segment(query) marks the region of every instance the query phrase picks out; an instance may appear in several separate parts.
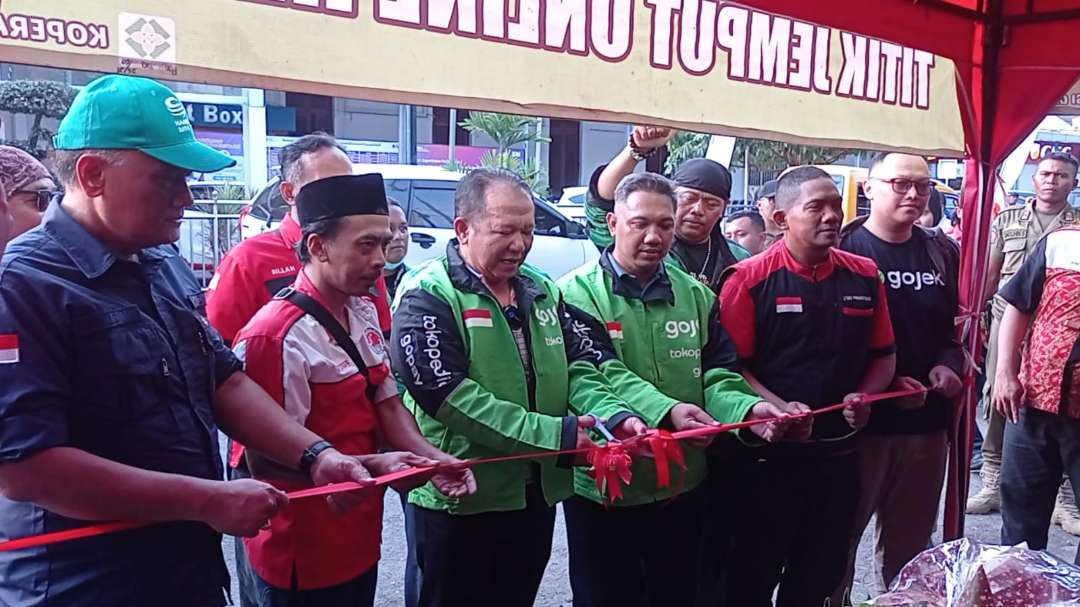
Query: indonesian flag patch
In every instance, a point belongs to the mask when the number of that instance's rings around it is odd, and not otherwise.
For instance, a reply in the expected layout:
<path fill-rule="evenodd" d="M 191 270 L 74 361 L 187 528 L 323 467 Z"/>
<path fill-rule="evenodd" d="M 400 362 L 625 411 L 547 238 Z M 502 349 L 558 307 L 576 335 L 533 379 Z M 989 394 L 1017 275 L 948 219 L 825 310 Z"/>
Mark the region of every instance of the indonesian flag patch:
<path fill-rule="evenodd" d="M 620 322 L 607 322 L 606 326 L 610 339 L 622 339 L 624 338 L 622 326 Z"/>
<path fill-rule="evenodd" d="M 491 312 L 485 309 L 465 309 L 462 314 L 465 326 L 468 328 L 483 327 L 493 327 Z"/>
<path fill-rule="evenodd" d="M 795 297 L 776 297 L 776 313 L 802 313 L 803 311 L 802 298 L 797 296 Z"/>
<path fill-rule="evenodd" d="M 20 362 L 19 341 L 18 335 L 12 334 L 0 334 L 0 364 L 13 364 Z"/>

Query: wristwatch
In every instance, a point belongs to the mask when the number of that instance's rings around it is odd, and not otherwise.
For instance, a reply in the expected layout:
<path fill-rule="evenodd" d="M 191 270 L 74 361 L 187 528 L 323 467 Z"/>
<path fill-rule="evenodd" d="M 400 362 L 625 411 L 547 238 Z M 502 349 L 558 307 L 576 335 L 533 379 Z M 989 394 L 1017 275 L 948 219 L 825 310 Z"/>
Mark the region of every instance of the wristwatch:
<path fill-rule="evenodd" d="M 320 453 L 333 447 L 330 443 L 324 440 L 319 440 L 308 447 L 303 451 L 299 461 L 299 469 L 306 474 L 310 476 L 311 469 Z"/>

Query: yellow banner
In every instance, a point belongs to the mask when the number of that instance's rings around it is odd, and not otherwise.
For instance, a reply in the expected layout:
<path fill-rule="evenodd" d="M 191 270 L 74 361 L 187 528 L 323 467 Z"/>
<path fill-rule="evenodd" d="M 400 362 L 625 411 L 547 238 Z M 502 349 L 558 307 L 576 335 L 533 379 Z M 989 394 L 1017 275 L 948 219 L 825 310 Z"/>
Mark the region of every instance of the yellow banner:
<path fill-rule="evenodd" d="M 885 41 L 711 0 L 0 0 L 0 60 L 140 75 L 166 79 L 268 88 L 376 100 L 593 120 L 661 124 L 697 131 L 827 145 L 903 149 L 937 155 L 960 155 L 964 150 L 953 63 L 946 59 Z"/>

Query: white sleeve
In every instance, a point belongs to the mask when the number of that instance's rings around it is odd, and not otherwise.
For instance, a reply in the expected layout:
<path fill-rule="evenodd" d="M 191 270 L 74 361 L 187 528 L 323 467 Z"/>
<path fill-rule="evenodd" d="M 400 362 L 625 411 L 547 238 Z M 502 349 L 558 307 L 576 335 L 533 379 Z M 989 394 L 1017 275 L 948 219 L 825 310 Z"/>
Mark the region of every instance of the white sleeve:
<path fill-rule="evenodd" d="M 282 365 L 284 397 L 284 408 L 287 413 L 300 424 L 304 425 L 311 410 L 310 368 L 309 362 L 304 353 L 303 349 L 290 332 L 284 339 L 282 345 Z"/>

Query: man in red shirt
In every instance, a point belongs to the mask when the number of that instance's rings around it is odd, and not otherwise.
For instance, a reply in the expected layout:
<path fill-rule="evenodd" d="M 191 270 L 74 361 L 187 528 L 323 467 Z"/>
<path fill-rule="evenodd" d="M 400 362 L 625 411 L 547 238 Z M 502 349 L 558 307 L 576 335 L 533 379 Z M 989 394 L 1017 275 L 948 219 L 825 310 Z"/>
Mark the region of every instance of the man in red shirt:
<path fill-rule="evenodd" d="M 237 332 L 281 289 L 292 284 L 300 268 L 295 249 L 301 233 L 297 220 L 295 202 L 297 194 L 306 183 L 327 177 L 352 174 L 353 168 L 348 156 L 332 137 L 324 133 L 314 133 L 302 137 L 284 148 L 281 153 L 282 180 L 279 185 L 283 200 L 292 208 L 278 229 L 255 236 L 240 243 L 223 258 L 207 292 L 207 316 L 212 325 L 230 345 Z M 390 325 L 390 316 L 384 280 L 380 277 L 376 284 L 374 298 L 383 332 L 388 332 Z"/>
<path fill-rule="evenodd" d="M 373 303 L 365 297 L 381 273 L 385 262 L 384 249 L 391 239 L 383 181 L 378 174 L 337 176 L 311 182 L 298 194 L 297 205 L 302 232 L 298 253 L 302 267 L 291 288 L 276 295 L 237 335 L 234 349 L 249 374 L 299 423 L 322 430 L 320 436 L 344 453 L 355 456 L 375 474 L 384 474 L 403 467 L 458 461 L 429 444 L 420 433 L 415 418 L 401 403 Z M 256 591 L 243 597 L 243 603 L 269 607 L 316 605 L 323 607 L 356 607 L 373 604 L 381 533 L 382 494 L 370 497 L 348 512 L 340 512 L 325 500 L 301 500 L 291 503 L 254 538 L 244 539 Z M 249 450 L 247 457 L 252 474 L 284 490 L 300 489 L 310 484 Z M 436 489 L 451 497 L 462 497 L 476 491 L 472 471 L 465 469 L 436 474 L 432 480 Z M 397 489 L 405 491 L 428 480 L 414 477 Z M 383 447 L 403 452 L 377 453 Z"/>
<path fill-rule="evenodd" d="M 809 440 L 788 440 L 739 452 L 742 462 L 731 467 L 731 475 L 713 475 L 739 490 L 740 521 L 764 521 L 762 525 L 742 525 L 738 530 L 728 578 L 728 604 L 749 607 L 769 606 L 778 583 L 777 607 L 829 604 L 827 599 L 842 579 L 860 491 L 855 435 L 869 419 L 869 407 L 857 403 L 866 394 L 882 392 L 891 384 L 895 369 L 895 344 L 884 287 L 874 261 L 837 249 L 842 218 L 842 199 L 829 175 L 816 167 L 797 167 L 779 178 L 774 219 L 783 232 L 783 240 L 760 254 L 730 267 L 721 292 L 721 322 L 734 342 L 746 379 L 758 394 L 781 407 L 792 401 L 816 410 L 838 402 L 852 403 L 845 409 L 813 418 Z"/>
<path fill-rule="evenodd" d="M 993 406 L 1007 421 L 1004 437 L 1001 479 L 1002 544 L 1011 545 L 1026 542 L 1032 549 L 1045 549 L 1055 497 L 1063 473 L 1069 477 L 1074 493 L 1080 485 L 1080 365 L 1080 249 L 1080 226 L 1067 226 L 1050 232 L 1040 240 L 1020 269 L 997 294 L 1007 303 L 1000 325 L 996 374 L 992 392 Z M 1080 551 L 1075 562 L 1080 563 Z"/>
<path fill-rule="evenodd" d="M 305 184 L 326 177 L 352 174 L 353 168 L 348 156 L 332 137 L 324 133 L 311 133 L 283 148 L 280 159 L 282 178 L 280 189 L 283 199 L 291 208 L 278 229 L 264 233 L 241 242 L 223 258 L 206 294 L 207 319 L 228 344 L 232 344 L 238 332 L 277 292 L 293 283 L 300 269 L 296 248 L 301 236 L 295 203 L 297 194 Z M 244 478 L 248 476 L 243 459 L 243 445 L 230 440 L 228 450 L 229 478 Z M 373 298 L 384 334 L 390 329 L 390 317 L 384 279 L 380 276 L 376 284 L 378 295 Z M 243 542 L 235 541 L 235 549 L 239 583 L 243 595 L 247 593 L 252 581 L 250 571 L 246 569 Z"/>

